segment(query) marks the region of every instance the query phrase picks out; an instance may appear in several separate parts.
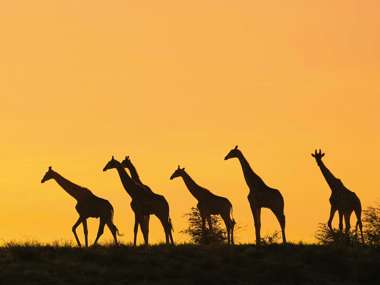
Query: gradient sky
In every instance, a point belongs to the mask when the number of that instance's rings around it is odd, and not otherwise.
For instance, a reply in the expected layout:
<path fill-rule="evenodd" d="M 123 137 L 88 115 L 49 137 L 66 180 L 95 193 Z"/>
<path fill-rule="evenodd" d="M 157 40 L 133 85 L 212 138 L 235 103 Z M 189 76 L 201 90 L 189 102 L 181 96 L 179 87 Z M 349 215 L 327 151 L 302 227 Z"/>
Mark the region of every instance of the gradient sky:
<path fill-rule="evenodd" d="M 379 107 L 380 103 L 380 32 L 379 4 L 377 0 L 265 1 L 253 0 L 241 1 L 203 0 L 181 1 L 93 1 L 14 0 L 0 2 L 0 82 L 1 158 L 0 240 L 74 241 L 70 228 L 76 220 L 75 201 L 52 182 L 41 185 L 40 181 L 49 165 L 69 179 L 92 190 L 95 194 L 110 200 L 115 209 L 115 222 L 124 234 L 122 241 L 131 243 L 134 218 L 129 205 L 130 199 L 123 190 L 116 172 L 103 173 L 102 168 L 113 154 L 120 159 L 129 154 L 145 182 L 155 191 L 164 195 L 170 203 L 176 241 L 185 241 L 187 237 L 178 232 L 186 227 L 184 215 L 196 202 L 181 180 L 170 181 L 169 177 L 178 164 L 185 167 L 199 184 L 232 200 L 236 222 L 243 228 L 237 233 L 239 242 L 254 242 L 252 217 L 247 199 L 248 191 L 238 162 L 222 160 L 229 150 L 238 144 L 256 172 L 271 186 L 280 190 L 285 198 L 288 239 L 292 241 L 313 241 L 317 224 L 328 220 L 330 192 L 310 154 L 318 146 L 326 151 L 325 163 L 350 189 L 358 194 L 364 208 L 375 204 L 379 197 L 380 182 L 378 178 L 380 151 Z M 267 209 L 262 213 L 262 234 L 268 234 L 280 229 L 274 217 Z M 165 237 L 156 218 L 151 219 L 151 242 L 161 242 Z M 98 222 L 90 221 L 90 241 L 95 238 Z M 107 231 L 102 241 L 111 240 Z"/>

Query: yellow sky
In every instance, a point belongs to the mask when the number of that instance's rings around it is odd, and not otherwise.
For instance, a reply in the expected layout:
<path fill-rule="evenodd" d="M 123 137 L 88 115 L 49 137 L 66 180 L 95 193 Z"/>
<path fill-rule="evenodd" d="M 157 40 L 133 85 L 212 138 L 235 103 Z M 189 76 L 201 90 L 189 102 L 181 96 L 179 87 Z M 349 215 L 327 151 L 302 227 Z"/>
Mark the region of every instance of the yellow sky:
<path fill-rule="evenodd" d="M 0 180 L 2 198 L 0 202 L 0 240 L 72 240 L 71 227 L 77 217 L 74 207 L 75 202 L 53 182 L 41 185 L 40 180 L 49 165 L 74 182 L 90 188 L 94 193 L 111 201 L 115 208 L 115 222 L 124 234 L 123 242 L 132 242 L 133 217 L 129 205 L 130 199 L 123 190 L 116 172 L 102 173 L 102 168 L 113 153 L 118 159 L 130 154 L 145 183 L 169 200 L 177 242 L 187 238 L 178 232 L 186 226 L 183 215 L 196 203 L 181 180 L 170 181 L 169 177 L 178 164 L 182 164 L 199 184 L 231 200 L 237 222 L 243 228 L 238 234 L 239 242 L 254 242 L 252 219 L 247 199 L 248 191 L 237 161 L 223 161 L 224 155 L 237 143 L 255 170 L 271 186 L 280 190 L 285 198 L 288 238 L 292 241 L 312 241 L 318 224 L 327 220 L 329 208 L 328 199 L 330 192 L 310 154 L 316 146 L 326 150 L 326 164 L 348 187 L 360 196 L 364 208 L 378 201 L 380 185 L 378 171 L 380 134 L 378 109 L 380 104 L 380 31 L 379 5 L 377 0 L 291 1 L 223 1 L 219 0 L 167 1 L 93 1 L 14 0 L 0 2 L 0 104 L 2 173 Z M 267 210 L 262 213 L 262 233 L 267 234 L 280 229 L 273 215 Z M 151 242 L 163 241 L 163 234 L 157 219 L 152 219 Z M 94 240 L 97 225 L 94 220 L 90 225 L 90 240 Z M 102 241 L 112 238 L 108 231 Z"/>

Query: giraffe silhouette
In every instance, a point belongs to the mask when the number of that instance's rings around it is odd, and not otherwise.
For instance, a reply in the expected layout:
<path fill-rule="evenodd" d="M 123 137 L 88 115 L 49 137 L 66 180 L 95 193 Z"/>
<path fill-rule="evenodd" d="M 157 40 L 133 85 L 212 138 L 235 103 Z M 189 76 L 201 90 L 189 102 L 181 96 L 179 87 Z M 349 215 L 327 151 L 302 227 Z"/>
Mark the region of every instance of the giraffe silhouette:
<path fill-rule="evenodd" d="M 79 218 L 73 226 L 72 229 L 74 236 L 79 247 L 82 247 L 76 231 L 77 228 L 82 222 L 83 226 L 85 239 L 85 246 L 88 247 L 88 235 L 87 218 L 91 217 L 100 219 L 98 232 L 93 245 L 96 245 L 101 235 L 103 234 L 105 225 L 107 225 L 113 236 L 115 244 L 118 244 L 117 238 L 118 230 L 113 221 L 114 210 L 110 202 L 94 195 L 91 191 L 72 182 L 62 176 L 50 167 L 40 182 L 44 183 L 49 180 L 53 179 L 71 196 L 77 201 L 75 208 L 79 214 Z"/>
<path fill-rule="evenodd" d="M 210 230 L 212 231 L 211 215 L 220 215 L 224 221 L 227 231 L 228 244 L 234 244 L 234 238 L 233 233 L 235 222 L 232 216 L 232 205 L 228 199 L 224 197 L 218 196 L 212 193 L 208 190 L 198 185 L 190 176 L 185 170 L 186 169 L 179 166 L 170 177 L 171 180 L 177 177 L 182 177 L 184 182 L 186 186 L 190 192 L 198 202 L 197 207 L 200 213 L 202 221 L 202 232 L 205 233 L 206 227 L 205 223 L 206 219 Z"/>
<path fill-rule="evenodd" d="M 124 168 L 121 162 L 117 160 L 112 156 L 111 160 L 107 163 L 103 170 L 104 171 L 111 169 L 116 169 L 118 173 L 123 186 L 126 191 L 132 199 L 131 203 L 131 207 L 133 211 L 135 216 L 134 233 L 134 246 L 136 246 L 137 235 L 138 229 L 139 225 L 143 235 L 145 245 L 148 245 L 149 241 L 149 223 L 150 215 L 155 213 L 155 208 L 149 203 L 151 199 L 151 191 L 147 191 L 147 188 L 136 182 L 131 178 Z M 165 242 L 169 243 L 168 236 Z M 170 229 L 172 229 L 171 224 L 170 225 Z M 169 219 L 165 220 L 168 221 Z"/>
<path fill-rule="evenodd" d="M 281 227 L 282 237 L 283 243 L 286 243 L 285 226 L 284 204 L 284 200 L 279 190 L 268 187 L 265 183 L 252 169 L 248 162 L 236 145 L 226 156 L 224 159 L 227 160 L 233 158 L 237 158 L 240 162 L 245 179 L 249 189 L 248 199 L 253 216 L 256 236 L 256 244 L 260 245 L 261 241 L 260 229 L 261 231 L 261 208 L 269 208 L 275 215 Z"/>
<path fill-rule="evenodd" d="M 364 242 L 364 236 L 363 238 L 362 228 L 361 213 L 362 209 L 360 200 L 356 194 L 345 187 L 341 180 L 335 177 L 329 169 L 325 165 L 322 159 L 325 155 L 321 150 L 315 150 L 315 152 L 311 154 L 315 159 L 317 164 L 321 171 L 323 176 L 325 179 L 331 190 L 331 194 L 329 200 L 331 205 L 329 218 L 328 222 L 328 226 L 332 231 L 332 222 L 336 211 L 338 211 L 339 217 L 339 227 L 340 231 L 343 231 L 343 217 L 345 222 L 345 232 L 348 233 L 350 229 L 350 218 L 353 211 L 357 217 L 356 232 L 358 227 L 359 227 L 361 234 L 362 241 Z"/>
<path fill-rule="evenodd" d="M 127 155 L 126 158 L 121 162 L 122 166 L 130 171 L 131 177 L 136 183 L 143 187 L 148 195 L 144 196 L 146 200 L 144 201 L 144 205 L 148 205 L 149 213 L 155 215 L 160 221 L 163 227 L 166 239 L 166 243 L 174 244 L 172 233 L 172 225 L 169 213 L 169 205 L 167 201 L 164 196 L 155 193 L 146 185 L 142 182 L 137 171 L 135 167 Z M 147 226 L 149 227 L 149 223 Z"/>

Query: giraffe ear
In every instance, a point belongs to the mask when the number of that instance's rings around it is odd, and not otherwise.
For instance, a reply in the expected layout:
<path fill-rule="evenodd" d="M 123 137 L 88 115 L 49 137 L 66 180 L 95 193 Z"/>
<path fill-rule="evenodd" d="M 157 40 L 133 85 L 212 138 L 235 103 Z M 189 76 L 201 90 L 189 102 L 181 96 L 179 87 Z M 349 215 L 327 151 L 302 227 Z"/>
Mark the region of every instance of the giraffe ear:
<path fill-rule="evenodd" d="M 182 168 L 183 172 L 185 169 L 186 168 Z"/>
<path fill-rule="evenodd" d="M 234 149 L 237 150 L 238 149 L 238 145 L 236 145 Z"/>
<path fill-rule="evenodd" d="M 314 153 L 311 153 L 312 158 L 313 157 L 316 157 Z"/>

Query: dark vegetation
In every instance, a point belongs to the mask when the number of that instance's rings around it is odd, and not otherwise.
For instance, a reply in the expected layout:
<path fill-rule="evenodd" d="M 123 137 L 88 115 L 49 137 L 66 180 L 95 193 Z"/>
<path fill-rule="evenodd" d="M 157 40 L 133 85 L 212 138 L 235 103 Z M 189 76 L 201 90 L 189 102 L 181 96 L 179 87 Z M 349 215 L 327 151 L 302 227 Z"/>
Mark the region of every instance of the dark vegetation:
<path fill-rule="evenodd" d="M 380 206 L 376 207 L 368 207 L 364 212 L 363 222 L 364 224 L 364 231 L 366 242 L 368 245 L 375 246 L 380 246 Z"/>
<path fill-rule="evenodd" d="M 221 244 L 227 242 L 227 234 L 222 220 L 219 215 L 211 215 L 212 231 L 207 227 L 205 232 L 202 231 L 202 221 L 200 213 L 198 208 L 192 207 L 189 213 L 184 214 L 188 221 L 188 227 L 184 230 L 180 232 L 187 234 L 190 238 L 192 243 L 205 245 L 214 244 Z"/>
<path fill-rule="evenodd" d="M 360 248 L 294 244 L 280 245 L 276 244 L 259 247 L 248 245 L 229 246 L 225 245 L 202 246 L 188 245 L 169 246 L 161 245 L 148 247 L 112 246 L 105 246 L 82 249 L 69 246 L 44 246 L 35 244 L 14 245 L 10 244 L 0 248 L 0 284 L 167 284 L 323 284 L 380 284 L 380 249 L 365 247 Z"/>
<path fill-rule="evenodd" d="M 344 246 L 357 247 L 362 246 L 362 243 L 359 236 L 357 232 L 353 230 L 347 233 L 334 229 L 333 230 L 329 229 L 327 225 L 322 223 L 320 223 L 317 231 L 315 235 L 315 237 L 320 245 L 333 246 Z"/>

